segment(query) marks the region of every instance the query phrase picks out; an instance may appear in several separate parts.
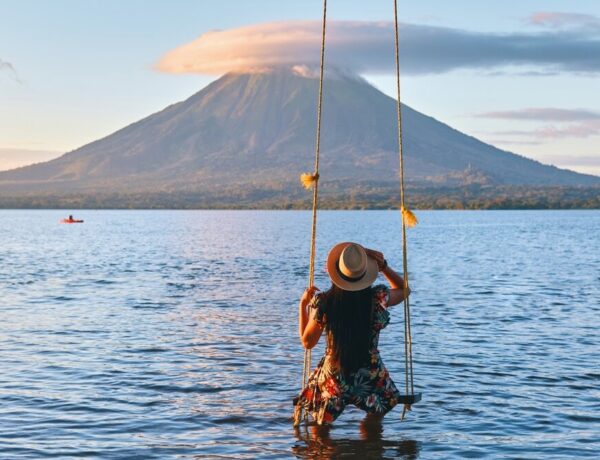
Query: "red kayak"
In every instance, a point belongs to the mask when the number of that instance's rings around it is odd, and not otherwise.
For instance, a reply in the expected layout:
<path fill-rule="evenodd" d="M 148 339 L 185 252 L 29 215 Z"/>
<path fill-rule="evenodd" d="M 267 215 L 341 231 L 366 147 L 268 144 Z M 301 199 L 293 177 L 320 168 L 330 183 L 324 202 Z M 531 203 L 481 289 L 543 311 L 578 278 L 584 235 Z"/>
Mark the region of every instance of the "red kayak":
<path fill-rule="evenodd" d="M 80 223 L 84 223 L 84 220 L 68 219 L 63 219 L 62 218 L 61 223 L 67 224 Z"/>

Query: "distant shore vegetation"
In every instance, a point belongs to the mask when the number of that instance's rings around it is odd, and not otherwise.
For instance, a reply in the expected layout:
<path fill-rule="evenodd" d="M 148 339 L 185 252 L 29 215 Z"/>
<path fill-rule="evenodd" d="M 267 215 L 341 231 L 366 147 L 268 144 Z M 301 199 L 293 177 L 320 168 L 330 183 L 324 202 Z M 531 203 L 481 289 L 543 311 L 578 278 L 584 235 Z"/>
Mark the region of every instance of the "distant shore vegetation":
<path fill-rule="evenodd" d="M 117 193 L 88 191 L 84 192 L 58 195 L 37 193 L 14 196 L 0 196 L 0 208 L 7 209 L 294 209 L 309 209 L 312 204 L 312 195 L 300 189 L 291 192 L 279 187 L 231 189 L 192 191 L 168 191 Z M 493 210 L 498 209 L 600 209 L 600 187 L 540 186 L 468 186 L 464 187 L 409 187 L 406 193 L 407 206 L 414 209 Z M 320 192 L 319 209 L 397 209 L 399 204 L 399 190 L 384 186 L 359 187 L 343 190 L 339 187 L 323 188 Z"/>

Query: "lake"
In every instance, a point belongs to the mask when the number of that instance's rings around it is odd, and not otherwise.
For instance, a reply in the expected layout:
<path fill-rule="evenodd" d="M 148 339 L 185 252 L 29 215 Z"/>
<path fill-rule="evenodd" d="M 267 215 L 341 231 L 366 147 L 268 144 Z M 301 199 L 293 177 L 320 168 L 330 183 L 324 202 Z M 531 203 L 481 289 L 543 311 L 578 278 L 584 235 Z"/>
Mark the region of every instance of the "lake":
<path fill-rule="evenodd" d="M 408 231 L 415 387 L 424 397 L 401 423 L 399 406 L 386 416 L 380 433 L 364 433 L 359 427 L 364 414 L 349 407 L 327 434 L 311 427 L 292 428 L 292 398 L 300 390 L 303 353 L 297 334 L 297 302 L 307 282 L 311 213 L 297 211 L 75 211 L 85 224 L 59 225 L 68 212 L 0 210 L 0 458 L 335 458 L 339 457 L 429 459 L 478 458 L 599 458 L 600 435 L 600 211 L 417 211 L 421 224 Z M 316 286 L 329 286 L 324 267 L 327 250 L 338 241 L 351 240 L 383 251 L 392 267 L 401 267 L 401 237 L 398 211 L 332 211 L 319 213 Z M 392 322 L 381 334 L 380 353 L 400 389 L 404 381 L 402 306 L 392 309 Z M 323 351 L 321 343 L 313 353 L 313 367 Z"/>

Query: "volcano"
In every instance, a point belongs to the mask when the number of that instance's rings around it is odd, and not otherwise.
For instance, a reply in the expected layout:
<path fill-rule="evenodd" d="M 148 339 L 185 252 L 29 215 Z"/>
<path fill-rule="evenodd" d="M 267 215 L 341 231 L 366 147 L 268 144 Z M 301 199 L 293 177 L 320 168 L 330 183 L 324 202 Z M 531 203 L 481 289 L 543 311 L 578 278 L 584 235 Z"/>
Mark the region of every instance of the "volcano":
<path fill-rule="evenodd" d="M 211 190 L 234 186 L 239 190 L 249 187 L 256 189 L 263 185 L 280 190 L 282 194 L 299 188 L 299 173 L 311 171 L 314 153 L 318 80 L 294 67 L 255 73 L 227 74 L 184 101 L 172 105 L 99 140 L 92 142 L 53 160 L 0 173 L 0 193 L 11 194 L 42 192 L 53 193 L 173 191 L 181 190 L 194 191 Z M 327 182 L 348 183 L 392 184 L 398 181 L 395 101 L 358 76 L 334 69 L 328 70 L 324 88 L 321 161 L 322 189 L 326 190 Z M 495 148 L 404 105 L 402 109 L 407 183 L 442 185 L 473 183 L 496 185 L 556 185 L 583 186 L 600 184 L 600 178 L 564 170 Z"/>

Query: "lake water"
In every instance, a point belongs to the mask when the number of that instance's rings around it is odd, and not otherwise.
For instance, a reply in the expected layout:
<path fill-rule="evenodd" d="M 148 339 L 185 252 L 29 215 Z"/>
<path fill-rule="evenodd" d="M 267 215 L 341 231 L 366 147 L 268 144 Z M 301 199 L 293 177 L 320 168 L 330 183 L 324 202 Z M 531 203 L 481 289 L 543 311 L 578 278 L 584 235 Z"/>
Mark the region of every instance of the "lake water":
<path fill-rule="evenodd" d="M 293 430 L 291 400 L 300 387 L 303 351 L 297 336 L 297 301 L 306 284 L 309 249 L 310 214 L 306 212 L 214 211 L 81 211 L 82 225 L 59 225 L 62 211 L 0 211 L 0 458 L 297 458 L 486 458 L 599 458 L 600 444 L 600 211 L 417 212 L 421 224 L 409 232 L 409 262 L 413 293 L 411 300 L 415 363 L 415 391 L 423 391 L 423 399 L 401 423 L 399 407 L 389 413 L 379 432 L 361 432 L 362 413 L 350 407 L 328 433 L 308 427 Z M 385 211 L 334 211 L 319 213 L 317 286 L 329 287 L 323 266 L 328 248 L 340 240 L 353 240 L 383 251 L 391 266 L 401 266 L 401 245 L 398 213 Z M 382 332 L 380 351 L 399 388 L 404 382 L 402 307 L 392 310 L 392 323 Z M 313 354 L 313 366 L 322 352 L 321 345 Z"/>

